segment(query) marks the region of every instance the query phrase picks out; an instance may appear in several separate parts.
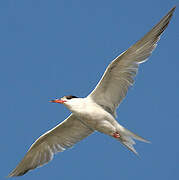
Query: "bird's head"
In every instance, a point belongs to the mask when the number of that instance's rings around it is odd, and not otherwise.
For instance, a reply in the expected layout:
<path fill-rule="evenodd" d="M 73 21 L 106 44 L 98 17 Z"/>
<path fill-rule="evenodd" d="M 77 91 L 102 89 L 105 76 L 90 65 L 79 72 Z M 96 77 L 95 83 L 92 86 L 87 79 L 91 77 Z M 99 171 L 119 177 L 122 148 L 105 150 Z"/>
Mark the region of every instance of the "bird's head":
<path fill-rule="evenodd" d="M 55 103 L 65 104 L 71 101 L 72 99 L 77 98 L 78 98 L 78 97 L 71 95 L 67 95 L 69 96 L 65 96 L 61 98 L 57 98 L 54 100 L 50 100 L 50 102 Z"/>
<path fill-rule="evenodd" d="M 55 103 L 59 103 L 64 105 L 69 109 L 72 111 L 73 110 L 80 107 L 81 105 L 82 99 L 84 98 L 79 98 L 75 96 L 71 95 L 67 95 L 69 96 L 65 96 L 61 98 L 58 98 L 54 100 L 50 100 L 50 102 Z"/>

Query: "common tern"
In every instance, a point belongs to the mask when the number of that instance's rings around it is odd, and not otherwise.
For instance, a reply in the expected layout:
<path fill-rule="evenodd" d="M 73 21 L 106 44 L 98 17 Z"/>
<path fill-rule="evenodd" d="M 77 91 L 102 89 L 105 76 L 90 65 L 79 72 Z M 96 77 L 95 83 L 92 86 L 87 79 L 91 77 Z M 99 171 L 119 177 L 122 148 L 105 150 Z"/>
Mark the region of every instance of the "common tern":
<path fill-rule="evenodd" d="M 159 40 L 161 35 L 168 25 L 176 7 L 173 7 L 160 21 L 160 22 L 153 27 L 142 39 L 138 41 L 127 50 L 121 54 L 110 63 L 96 87 L 86 98 L 80 98 L 70 95 L 59 99 L 51 100 L 51 102 L 63 104 L 65 106 L 71 111 L 71 115 L 61 123 L 38 138 L 31 146 L 25 156 L 13 171 L 9 175 L 9 177 L 18 176 L 22 176 L 30 170 L 34 169 L 47 163 L 53 159 L 54 154 L 61 152 L 77 143 L 91 134 L 96 131 L 98 131 L 114 138 L 123 144 L 123 145 L 136 154 L 137 152 L 133 146 L 135 143 L 134 139 L 145 142 L 150 142 L 137 135 L 125 128 L 116 121 L 116 109 L 125 97 L 129 87 L 133 85 L 135 76 L 138 70 L 139 64 L 145 62 L 155 48 Z"/>

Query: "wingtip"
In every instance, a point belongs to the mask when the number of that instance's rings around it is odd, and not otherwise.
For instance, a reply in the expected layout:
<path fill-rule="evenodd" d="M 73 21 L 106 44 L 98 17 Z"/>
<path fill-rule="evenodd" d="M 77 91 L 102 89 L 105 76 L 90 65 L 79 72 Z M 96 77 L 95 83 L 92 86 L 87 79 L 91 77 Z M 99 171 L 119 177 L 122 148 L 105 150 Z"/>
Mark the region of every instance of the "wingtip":
<path fill-rule="evenodd" d="M 176 9 L 176 5 L 170 10 L 173 11 Z"/>
<path fill-rule="evenodd" d="M 11 177 L 10 174 L 6 176 L 4 177 L 6 178 L 10 178 Z"/>
<path fill-rule="evenodd" d="M 170 20 L 171 19 L 176 8 L 176 6 L 175 6 L 172 8 L 171 9 L 164 18 L 168 17 L 169 21 L 168 19 L 169 22 Z"/>
<path fill-rule="evenodd" d="M 8 178 L 13 177 L 13 171 L 12 171 L 5 177 Z"/>
<path fill-rule="evenodd" d="M 10 173 L 5 177 L 8 178 L 14 177 L 12 173 Z"/>
<path fill-rule="evenodd" d="M 16 177 L 17 175 L 16 176 L 17 172 L 16 174 L 16 168 L 12 170 L 8 175 L 8 176 L 5 177 L 7 178 Z"/>
<path fill-rule="evenodd" d="M 172 8 L 171 9 L 168 13 L 168 16 L 169 14 L 172 18 L 174 12 L 176 8 L 176 6 L 175 6 Z"/>
<path fill-rule="evenodd" d="M 17 175 L 14 174 L 14 171 L 13 171 L 9 173 L 7 177 L 6 175 L 6 178 L 16 177 Z"/>
<path fill-rule="evenodd" d="M 18 173 L 13 171 L 7 176 L 5 177 L 7 178 L 16 177 L 23 176 L 27 171 L 22 173 Z"/>
<path fill-rule="evenodd" d="M 19 169 L 17 169 L 18 166 L 8 174 L 7 178 L 15 177 L 22 176 L 27 173 L 30 169 L 25 170 L 23 171 L 19 171 Z"/>

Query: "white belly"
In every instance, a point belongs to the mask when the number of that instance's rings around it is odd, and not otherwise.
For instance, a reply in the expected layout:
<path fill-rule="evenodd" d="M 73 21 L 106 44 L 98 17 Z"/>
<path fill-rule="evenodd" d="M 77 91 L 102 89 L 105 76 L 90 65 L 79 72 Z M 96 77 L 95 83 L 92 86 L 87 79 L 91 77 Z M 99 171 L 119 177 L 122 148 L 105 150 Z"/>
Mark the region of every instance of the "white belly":
<path fill-rule="evenodd" d="M 94 130 L 100 131 L 100 132 L 111 135 L 111 133 L 115 133 L 118 126 L 118 122 L 114 119 L 113 115 L 112 115 L 100 106 L 90 99 L 85 98 L 87 99 L 81 99 L 80 103 L 77 103 L 70 106 L 66 105 L 74 114 L 90 128 Z"/>
<path fill-rule="evenodd" d="M 103 133 L 110 135 L 116 132 L 116 125 L 118 124 L 111 114 L 110 114 L 106 111 L 100 107 L 101 108 L 94 107 L 96 108 L 91 108 L 87 109 L 78 115 L 83 122 L 88 126 L 94 130 L 96 130 Z"/>

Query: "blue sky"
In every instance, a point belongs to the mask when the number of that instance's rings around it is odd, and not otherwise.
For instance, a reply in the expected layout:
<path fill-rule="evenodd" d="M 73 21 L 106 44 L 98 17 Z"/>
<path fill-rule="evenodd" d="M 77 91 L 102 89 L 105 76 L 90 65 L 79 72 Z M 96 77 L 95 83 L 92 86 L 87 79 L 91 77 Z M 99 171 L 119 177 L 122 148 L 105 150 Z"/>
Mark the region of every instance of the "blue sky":
<path fill-rule="evenodd" d="M 96 1 L 68 0 L 34 0 L 28 1 L 18 0 L 1 0 L 0 5 L 0 63 L 0 99 L 1 129 L 0 133 L 1 141 L 1 169 L 0 176 L 3 180 L 23 157 L 32 143 L 42 134 L 64 120 L 71 113 L 61 105 L 48 103 L 53 98 L 71 94 L 84 97 L 90 93 L 97 83 L 110 61 L 138 40 L 160 20 L 178 2 L 174 0 L 154 0 L 146 1 L 138 0 L 132 1 L 128 0 L 124 1 L 115 0 L 111 1 L 103 0 Z M 61 179 L 65 180 L 76 179 L 101 179 L 105 180 L 114 179 L 143 179 L 147 180 L 156 179 L 166 180 L 179 178 L 178 161 L 179 145 L 178 140 L 179 112 L 178 108 L 179 96 L 179 65 L 178 44 L 179 40 L 178 7 L 172 20 L 148 62 L 141 64 L 135 85 L 130 90 L 126 98 L 118 109 L 118 121 L 126 127 L 151 141 L 152 145 L 139 142 L 135 146 L 140 155 L 140 159 L 122 146 L 114 139 L 99 133 L 94 134 L 79 143 L 75 147 L 55 156 L 54 160 L 47 165 L 31 172 L 20 178 L 25 180 L 36 179 Z"/>

